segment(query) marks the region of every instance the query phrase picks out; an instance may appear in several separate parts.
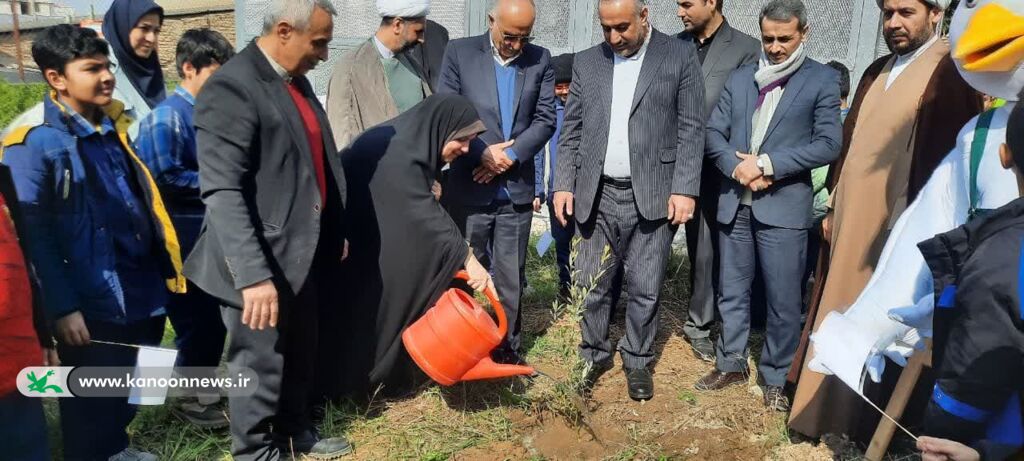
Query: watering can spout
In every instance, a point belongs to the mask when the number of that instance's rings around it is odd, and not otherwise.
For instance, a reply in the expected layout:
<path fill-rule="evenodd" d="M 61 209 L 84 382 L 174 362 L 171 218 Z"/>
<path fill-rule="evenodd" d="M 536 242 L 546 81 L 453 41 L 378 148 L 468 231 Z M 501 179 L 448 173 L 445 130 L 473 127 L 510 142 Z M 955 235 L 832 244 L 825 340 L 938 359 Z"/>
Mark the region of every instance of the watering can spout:
<path fill-rule="evenodd" d="M 500 378 L 524 375 L 531 375 L 535 374 L 535 370 L 529 366 L 522 365 L 500 364 L 495 362 L 489 357 L 484 357 L 460 379 L 464 381 Z"/>

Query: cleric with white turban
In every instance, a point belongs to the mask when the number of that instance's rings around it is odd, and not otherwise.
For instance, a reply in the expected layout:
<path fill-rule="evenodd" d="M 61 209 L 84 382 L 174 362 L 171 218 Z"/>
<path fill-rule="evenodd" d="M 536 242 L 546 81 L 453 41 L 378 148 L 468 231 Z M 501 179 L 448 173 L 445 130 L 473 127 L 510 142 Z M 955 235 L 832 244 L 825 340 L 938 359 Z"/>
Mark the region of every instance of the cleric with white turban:
<path fill-rule="evenodd" d="M 429 0 L 377 0 L 376 2 L 379 15 L 383 17 L 408 18 L 420 18 L 425 17 L 429 14 L 430 4 Z"/>
<path fill-rule="evenodd" d="M 944 11 L 948 9 L 952 1 L 953 0 L 921 0 L 922 2 L 940 10 Z M 884 4 L 884 0 L 876 0 L 879 8 L 882 9 Z"/>

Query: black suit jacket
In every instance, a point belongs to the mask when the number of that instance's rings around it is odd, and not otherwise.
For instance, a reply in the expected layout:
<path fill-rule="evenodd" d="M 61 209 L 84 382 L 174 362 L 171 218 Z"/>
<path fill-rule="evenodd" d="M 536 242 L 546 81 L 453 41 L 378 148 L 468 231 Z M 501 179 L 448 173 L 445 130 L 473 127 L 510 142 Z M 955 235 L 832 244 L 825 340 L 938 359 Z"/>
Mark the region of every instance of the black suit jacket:
<path fill-rule="evenodd" d="M 450 39 L 448 30 L 443 25 L 428 19 L 426 23 L 424 34 L 424 42 L 417 44 L 407 52 L 399 55 L 399 59 L 407 62 L 423 80 L 427 82 L 432 92 L 436 92 L 443 56 Z"/>
<path fill-rule="evenodd" d="M 471 146 L 469 154 L 458 158 L 452 163 L 445 192 L 453 203 L 474 206 L 485 206 L 493 201 L 499 182 L 497 178 L 484 186 L 473 181 L 473 171 L 480 163 L 481 156 L 487 146 L 505 141 L 503 134 L 490 34 L 450 41 L 444 56 L 438 90 L 440 94 L 459 94 L 471 100 L 487 129 Z M 529 204 L 543 192 L 544 185 L 536 182 L 535 159 L 555 132 L 556 119 L 553 69 L 550 64 L 550 52 L 542 47 L 527 44 L 518 58 L 511 64 L 517 71 L 514 114 L 510 137 L 516 141 L 511 148 L 518 158 L 513 167 L 498 177 L 506 179 L 510 198 L 515 204 Z"/>
<path fill-rule="evenodd" d="M 759 41 L 733 28 L 727 21 L 723 21 L 715 35 L 704 61 L 701 65 L 705 85 L 706 97 L 706 110 L 709 117 L 717 102 L 732 72 L 745 65 L 758 63 L 762 48 Z M 694 43 L 693 35 L 685 31 L 677 35 L 681 40 Z"/>
<path fill-rule="evenodd" d="M 699 196 L 705 137 L 705 95 L 699 62 L 694 45 L 671 37 L 653 29 L 635 91 L 629 122 L 629 140 L 631 176 L 637 206 L 642 217 L 652 221 L 667 218 L 669 195 Z M 574 211 L 577 222 L 586 223 L 596 214 L 594 209 L 604 168 L 613 94 L 614 52 L 605 42 L 576 54 L 573 66 L 573 77 L 559 140 L 554 190 L 575 193 Z"/>
<path fill-rule="evenodd" d="M 326 114 L 305 77 L 296 77 L 296 82 L 315 112 L 320 124 L 325 151 L 328 189 L 326 204 L 322 203 L 313 163 L 313 156 L 301 117 L 283 79 L 276 72 L 254 41 L 218 71 L 204 87 L 197 101 L 195 117 L 201 192 L 206 211 L 203 228 L 195 247 L 185 264 L 185 274 L 200 288 L 232 305 L 241 306 L 241 288 L 272 278 L 279 291 L 297 293 L 308 279 L 318 245 L 336 248 L 340 260 L 341 251 L 345 180 Z"/>

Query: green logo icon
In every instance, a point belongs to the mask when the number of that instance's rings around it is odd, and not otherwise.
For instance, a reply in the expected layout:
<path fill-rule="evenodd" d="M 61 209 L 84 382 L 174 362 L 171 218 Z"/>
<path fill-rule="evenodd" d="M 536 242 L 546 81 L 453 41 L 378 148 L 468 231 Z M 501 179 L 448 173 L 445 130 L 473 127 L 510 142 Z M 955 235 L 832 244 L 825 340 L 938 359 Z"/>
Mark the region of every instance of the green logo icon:
<path fill-rule="evenodd" d="M 47 385 L 48 378 L 54 374 L 54 370 L 49 370 L 46 375 L 37 378 L 34 372 L 30 372 L 26 375 L 31 382 L 28 387 L 28 391 L 45 394 L 49 391 L 53 391 L 53 393 L 60 394 L 64 392 L 60 386 L 54 385 Z"/>

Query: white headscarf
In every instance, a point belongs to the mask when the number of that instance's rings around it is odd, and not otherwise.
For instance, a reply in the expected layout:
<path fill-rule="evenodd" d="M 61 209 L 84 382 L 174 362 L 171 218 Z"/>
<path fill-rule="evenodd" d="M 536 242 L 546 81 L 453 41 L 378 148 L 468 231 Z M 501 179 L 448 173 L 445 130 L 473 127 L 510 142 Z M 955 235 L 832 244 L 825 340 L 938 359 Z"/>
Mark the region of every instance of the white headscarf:
<path fill-rule="evenodd" d="M 921 0 L 923 2 L 938 8 L 944 11 L 948 9 L 952 1 L 953 0 Z M 884 4 L 884 0 L 876 0 L 878 5 L 879 9 L 882 9 Z"/>
<path fill-rule="evenodd" d="M 420 18 L 429 15 L 430 4 L 429 0 L 375 0 L 380 17 Z"/>

